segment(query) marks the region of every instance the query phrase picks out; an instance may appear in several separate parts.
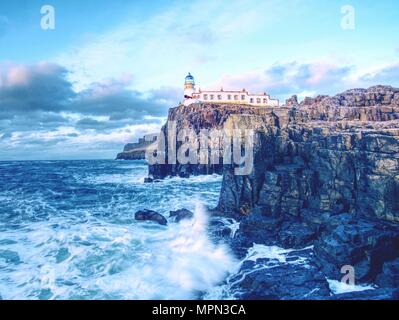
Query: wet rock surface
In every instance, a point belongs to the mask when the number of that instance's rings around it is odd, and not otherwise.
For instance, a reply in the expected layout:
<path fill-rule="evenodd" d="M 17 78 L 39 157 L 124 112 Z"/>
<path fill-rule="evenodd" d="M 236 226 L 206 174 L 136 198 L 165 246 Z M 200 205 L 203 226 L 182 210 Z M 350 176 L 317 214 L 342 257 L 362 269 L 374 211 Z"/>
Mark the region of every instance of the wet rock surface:
<path fill-rule="evenodd" d="M 187 209 L 181 209 L 174 211 L 170 211 L 170 217 L 174 219 L 175 222 L 179 222 L 182 220 L 191 219 L 194 217 L 194 213 Z"/>
<path fill-rule="evenodd" d="M 334 300 L 399 300 L 399 292 L 397 289 L 385 288 L 381 288 L 377 289 L 367 290 L 355 292 L 342 293 L 342 294 L 335 295 L 330 299 Z"/>
<path fill-rule="evenodd" d="M 231 298 L 249 300 L 261 300 L 266 299 L 270 300 L 291 299 L 329 299 L 333 296 L 328 283 L 324 275 L 313 261 L 313 251 L 311 247 L 299 250 L 285 250 L 278 247 L 268 247 L 266 252 L 257 252 L 257 249 L 263 250 L 257 246 L 249 250 L 247 255 L 242 261 L 238 272 L 227 279 L 224 285 Z"/>
<path fill-rule="evenodd" d="M 273 300 L 324 299 L 330 299 L 330 292 L 328 284 L 322 272 L 319 271 L 315 265 L 306 265 L 306 267 L 300 267 L 289 264 L 285 264 L 275 268 L 267 270 L 253 270 L 253 266 L 249 265 L 247 271 L 248 273 L 245 277 L 239 284 L 240 289 L 244 292 L 239 298 L 246 300 L 253 300 L 264 299 Z"/>
<path fill-rule="evenodd" d="M 163 216 L 157 212 L 155 211 L 144 209 L 146 210 L 141 210 L 136 212 L 135 214 L 135 218 L 136 220 L 145 221 L 152 221 L 157 223 L 161 225 L 167 225 L 167 219 Z"/>

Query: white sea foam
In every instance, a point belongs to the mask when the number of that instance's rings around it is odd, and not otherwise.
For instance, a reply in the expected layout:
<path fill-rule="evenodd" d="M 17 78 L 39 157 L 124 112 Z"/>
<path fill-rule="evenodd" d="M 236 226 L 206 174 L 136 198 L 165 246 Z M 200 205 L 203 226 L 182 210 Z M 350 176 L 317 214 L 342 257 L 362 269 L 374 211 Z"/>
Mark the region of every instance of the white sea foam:
<path fill-rule="evenodd" d="M 249 248 L 246 256 L 243 261 L 252 261 L 256 262 L 259 259 L 269 259 L 278 261 L 280 263 L 287 263 L 287 256 L 289 253 L 302 251 L 311 249 L 314 247 L 310 246 L 302 249 L 284 249 L 280 247 L 276 246 L 269 246 L 257 244 L 253 244 L 252 248 Z M 307 260 L 299 256 L 298 255 L 298 259 L 290 261 L 289 263 L 294 264 L 302 264 Z"/>
<path fill-rule="evenodd" d="M 222 175 L 213 174 L 211 175 L 201 175 L 195 176 L 193 175 L 188 178 L 174 177 L 168 177 L 160 181 L 162 183 L 171 183 L 180 182 L 185 184 L 198 183 L 220 182 L 222 181 Z"/>
<path fill-rule="evenodd" d="M 117 184 L 115 185 L 124 184 L 144 184 L 144 179 L 148 176 L 144 174 L 128 173 L 124 173 L 122 174 L 103 174 L 90 176 L 85 179 L 86 182 L 94 184 Z"/>
<path fill-rule="evenodd" d="M 372 285 L 352 285 L 335 280 L 327 279 L 330 289 L 334 294 L 339 294 L 353 292 L 357 292 L 376 289 L 376 287 Z"/>
<path fill-rule="evenodd" d="M 86 298 L 111 299 L 188 299 L 197 297 L 197 292 L 206 290 L 223 280 L 236 264 L 226 246 L 213 244 L 207 234 L 207 217 L 202 205 L 197 203 L 193 220 L 183 220 L 180 224 L 171 223 L 167 228 L 149 223 L 134 223 L 130 225 L 117 225 L 92 218 L 85 224 L 72 222 L 68 224 L 56 217 L 46 222 L 31 223 L 28 229 L 16 232 L 8 231 L 1 234 L 0 240 L 11 239 L 16 243 L 7 245 L 8 249 L 19 257 L 19 261 L 5 263 L 5 256 L 0 254 L 0 265 L 7 266 L 7 271 L 0 274 L 0 294 L 6 299 L 34 298 L 57 299 Z M 57 224 L 61 224 L 59 228 L 53 228 Z"/>
<path fill-rule="evenodd" d="M 118 169 L 136 169 L 122 173 L 91 175 L 83 178 L 78 176 L 74 177 L 78 180 L 83 180 L 83 182 L 87 182 L 93 184 L 114 184 L 118 185 L 123 184 L 144 184 L 145 177 L 148 177 L 147 169 L 127 166 L 119 166 Z M 173 177 L 167 177 L 158 181 L 154 184 L 167 185 L 172 185 L 177 184 L 179 185 L 204 184 L 215 182 L 222 182 L 222 175 L 212 174 L 214 175 L 210 175 L 190 176 L 189 178 Z"/>

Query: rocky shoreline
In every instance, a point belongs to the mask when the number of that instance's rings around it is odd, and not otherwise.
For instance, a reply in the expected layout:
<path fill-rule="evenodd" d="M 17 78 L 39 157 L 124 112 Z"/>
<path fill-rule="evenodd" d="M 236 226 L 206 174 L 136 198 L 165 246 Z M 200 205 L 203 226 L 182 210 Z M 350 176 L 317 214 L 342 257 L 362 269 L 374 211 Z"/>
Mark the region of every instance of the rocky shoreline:
<path fill-rule="evenodd" d="M 261 261 L 251 261 L 242 265 L 240 281 L 233 281 L 244 293 L 238 298 L 279 299 L 399 299 L 399 89 L 386 86 L 377 86 L 367 89 L 349 90 L 333 97 L 321 96 L 306 99 L 299 104 L 295 96 L 287 100 L 284 106 L 277 108 L 265 108 L 234 105 L 221 105 L 199 104 L 170 109 L 168 121 L 176 121 L 178 128 L 191 128 L 197 132 L 203 128 L 246 128 L 255 130 L 254 169 L 249 176 L 236 176 L 232 165 L 210 165 L 170 164 L 149 166 L 149 175 L 157 180 L 170 175 L 188 176 L 200 174 L 223 173 L 223 180 L 219 203 L 212 215 L 236 219 L 241 224 L 234 238 L 226 239 L 238 257 L 244 257 L 253 243 L 284 248 L 312 248 L 303 252 L 307 261 L 306 267 L 300 264 L 293 264 L 271 270 L 266 265 L 274 263 L 272 259 Z M 356 284 L 375 284 L 378 289 L 332 296 L 327 279 L 339 281 L 344 275 L 340 272 L 343 266 L 353 267 Z M 161 129 L 167 134 L 167 124 Z"/>

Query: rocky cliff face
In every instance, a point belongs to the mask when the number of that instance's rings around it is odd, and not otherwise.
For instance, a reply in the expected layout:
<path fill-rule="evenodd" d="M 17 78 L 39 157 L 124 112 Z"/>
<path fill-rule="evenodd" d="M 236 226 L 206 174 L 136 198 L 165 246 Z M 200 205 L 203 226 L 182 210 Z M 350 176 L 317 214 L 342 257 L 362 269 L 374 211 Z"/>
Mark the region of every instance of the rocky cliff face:
<path fill-rule="evenodd" d="M 170 110 L 169 120 L 177 121 L 179 128 L 189 127 L 198 132 L 202 128 L 228 128 L 235 127 L 255 129 L 254 171 L 248 176 L 235 176 L 233 166 L 150 165 L 149 173 L 155 176 L 223 173 L 223 180 L 219 203 L 214 214 L 233 217 L 242 223 L 232 244 L 238 255 L 242 254 L 253 243 L 299 248 L 314 245 L 315 262 L 319 271 L 329 278 L 341 279 L 341 266 L 348 265 L 355 267 L 357 282 L 373 282 L 385 287 L 398 288 L 399 252 L 399 89 L 385 86 L 377 86 L 366 89 L 353 89 L 333 97 L 323 96 L 307 98 L 299 104 L 295 96 L 287 100 L 286 105 L 279 108 L 263 108 L 229 105 L 200 105 L 182 106 Z M 162 130 L 167 133 L 166 125 Z"/>
<path fill-rule="evenodd" d="M 201 129 L 218 129 L 231 128 L 239 121 L 250 118 L 250 121 L 256 121 L 255 118 L 262 122 L 268 117 L 273 118 L 273 109 L 268 108 L 229 104 L 211 104 L 200 103 L 187 106 L 181 105 L 175 108 L 169 109 L 168 121 L 161 130 L 161 132 L 165 138 L 166 152 L 166 164 L 149 165 L 149 175 L 156 179 L 161 179 L 167 176 L 176 176 L 187 177 L 191 175 L 212 174 L 223 174 L 223 168 L 222 161 L 220 158 L 220 164 L 182 164 L 178 163 L 172 164 L 167 163 L 169 151 L 167 147 L 169 142 L 168 124 L 172 122 L 176 122 L 176 130 L 180 131 L 185 128 L 193 129 L 197 135 Z M 177 149 L 182 143 L 176 142 Z M 237 127 L 241 127 L 240 123 Z M 252 120 L 251 116 L 255 117 Z M 218 147 L 222 147 L 220 144 Z"/>
<path fill-rule="evenodd" d="M 225 168 L 223 188 L 218 209 L 224 212 L 237 211 L 237 219 L 245 215 L 249 209 L 258 209 L 272 216 L 285 215 L 297 217 L 314 211 L 336 213 L 346 212 L 399 223 L 399 89 L 378 86 L 365 90 L 351 90 L 334 97 L 318 97 L 314 99 L 306 99 L 301 103 L 272 113 L 272 122 L 269 118 L 264 126 L 257 129 L 258 137 L 255 153 L 255 170 L 250 176 L 235 177 L 231 168 Z M 232 197 L 233 194 L 241 196 Z"/>
<path fill-rule="evenodd" d="M 258 137 L 255 152 L 255 169 L 251 175 L 240 177 L 234 175 L 232 168 L 225 167 L 221 194 L 218 209 L 222 214 L 242 220 L 235 244 L 236 248 L 245 248 L 254 243 L 275 244 L 285 247 L 302 247 L 313 244 L 316 259 L 320 268 L 325 275 L 333 279 L 340 279 L 341 266 L 350 265 L 355 268 L 357 280 L 361 282 L 375 282 L 397 288 L 399 245 L 399 89 L 379 86 L 363 90 L 351 90 L 333 97 L 308 98 L 299 104 L 295 96 L 287 101 L 287 109 L 272 113 L 273 124 L 258 128 Z M 390 274 L 387 270 L 397 270 Z"/>
<path fill-rule="evenodd" d="M 124 146 L 124 148 L 123 152 L 119 153 L 118 154 L 116 158 L 118 160 L 144 160 L 145 158 L 146 153 L 147 149 L 155 147 L 156 145 L 155 139 L 151 137 L 151 139 L 147 140 L 146 141 L 146 137 L 142 137 L 144 138 L 139 139 L 139 141 L 135 143 L 129 143 Z"/>

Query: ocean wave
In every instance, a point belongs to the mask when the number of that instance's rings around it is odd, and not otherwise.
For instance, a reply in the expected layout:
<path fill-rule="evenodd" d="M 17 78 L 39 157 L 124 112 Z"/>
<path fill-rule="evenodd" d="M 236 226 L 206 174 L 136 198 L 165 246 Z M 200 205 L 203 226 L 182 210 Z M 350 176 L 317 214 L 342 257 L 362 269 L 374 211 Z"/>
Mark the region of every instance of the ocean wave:
<path fill-rule="evenodd" d="M 175 224 L 171 224 L 167 227 L 144 223 L 133 223 L 129 225 L 114 225 L 92 217 L 84 224 L 72 220 L 67 225 L 64 220 L 55 217 L 45 222 L 31 223 L 29 229 L 17 232 L 6 231 L 0 235 L 0 292 L 4 299 L 174 299 L 193 299 L 197 297 L 198 292 L 207 290 L 224 279 L 236 264 L 227 247 L 213 243 L 207 236 L 207 217 L 202 205 L 197 202 L 194 219 Z M 1 253 L 4 246 L 8 248 L 8 257 L 14 257 L 14 263 L 5 260 L 7 255 Z"/>
<path fill-rule="evenodd" d="M 168 178 L 158 183 L 144 183 L 148 168 L 141 163 L 124 163 L 113 161 L 57 161 L 53 162 L 34 162 L 30 165 L 13 162 L 4 171 L 4 183 L 0 185 L 0 197 L 2 204 L 0 211 L 0 294 L 4 299 L 193 299 L 198 297 L 200 291 L 205 291 L 223 280 L 237 263 L 225 246 L 213 243 L 208 237 L 206 213 L 202 206 L 212 207 L 216 205 L 220 190 L 221 176 L 212 176 L 184 178 Z M 176 223 L 169 223 L 168 227 L 135 221 L 134 214 L 139 209 L 153 209 L 169 218 L 169 211 L 185 208 L 195 212 L 195 219 Z"/>
<path fill-rule="evenodd" d="M 145 179 L 146 175 L 140 174 L 128 173 L 125 173 L 121 174 L 107 174 L 93 175 L 85 178 L 81 180 L 87 183 L 92 184 L 143 184 Z"/>

